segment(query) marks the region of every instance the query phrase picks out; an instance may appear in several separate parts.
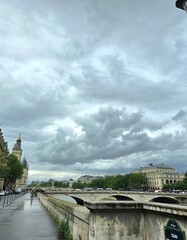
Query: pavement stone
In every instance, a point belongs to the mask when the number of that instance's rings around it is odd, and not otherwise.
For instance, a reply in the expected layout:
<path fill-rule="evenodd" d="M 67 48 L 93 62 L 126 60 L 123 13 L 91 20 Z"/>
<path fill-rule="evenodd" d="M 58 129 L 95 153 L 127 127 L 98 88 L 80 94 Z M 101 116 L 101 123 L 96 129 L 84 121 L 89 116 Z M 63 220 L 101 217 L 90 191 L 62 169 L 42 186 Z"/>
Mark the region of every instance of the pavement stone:
<path fill-rule="evenodd" d="M 31 199 L 30 194 L 25 195 L 16 199 L 15 202 L 3 208 L 0 208 L 0 240 L 58 240 L 57 228 L 56 224 L 50 216 L 46 210 L 41 204 L 37 197 Z"/>

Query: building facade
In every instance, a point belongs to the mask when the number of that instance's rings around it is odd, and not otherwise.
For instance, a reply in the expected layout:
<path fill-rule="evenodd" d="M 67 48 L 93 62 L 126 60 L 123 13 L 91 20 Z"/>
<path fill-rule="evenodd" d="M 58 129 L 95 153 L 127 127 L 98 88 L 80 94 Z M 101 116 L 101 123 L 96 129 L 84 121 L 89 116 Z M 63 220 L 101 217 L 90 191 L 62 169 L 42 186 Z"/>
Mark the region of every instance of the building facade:
<path fill-rule="evenodd" d="M 14 187 L 12 185 L 13 189 L 15 189 L 20 188 L 25 189 L 27 185 L 28 176 L 29 166 L 25 158 L 22 161 L 22 151 L 23 153 L 21 146 L 21 135 L 19 134 L 18 138 L 12 150 L 12 154 L 16 156 L 18 160 L 22 163 L 23 167 L 23 174 L 21 178 L 16 180 L 16 183 Z M 9 155 L 8 144 L 4 139 L 3 132 L 2 134 L 2 130 L 0 127 L 0 157 L 4 157 L 3 158 Z M 3 179 L 0 175 L 0 190 L 2 190 L 5 186 L 4 177 Z M 1 165 L 2 163 L 2 162 L 0 163 Z"/>
<path fill-rule="evenodd" d="M 102 177 L 98 176 L 92 176 L 88 175 L 84 175 L 80 177 L 79 176 L 78 181 L 80 181 L 82 183 L 90 183 L 94 180 L 96 180 Z"/>
<path fill-rule="evenodd" d="M 8 147 L 8 143 L 4 140 L 4 136 L 3 135 L 1 127 L 0 129 L 0 157 L 6 157 L 9 153 Z M 4 186 L 4 177 L 3 179 L 0 175 L 0 190 L 2 190 Z M 2 164 L 1 162 L 0 164 Z"/>
<path fill-rule="evenodd" d="M 2 134 L 2 130 L 0 127 L 0 155 L 4 154 L 8 155 L 9 151 L 8 148 L 8 144 L 4 139 L 3 132 Z"/>
<path fill-rule="evenodd" d="M 149 164 L 149 166 L 140 168 L 133 172 L 136 173 L 145 173 L 147 177 L 148 181 L 148 188 L 151 190 L 160 190 L 162 189 L 164 184 L 170 184 L 174 183 L 178 181 L 182 181 L 184 177 L 184 174 L 181 174 L 177 173 L 175 169 L 164 165 L 164 164 L 157 165 Z"/>

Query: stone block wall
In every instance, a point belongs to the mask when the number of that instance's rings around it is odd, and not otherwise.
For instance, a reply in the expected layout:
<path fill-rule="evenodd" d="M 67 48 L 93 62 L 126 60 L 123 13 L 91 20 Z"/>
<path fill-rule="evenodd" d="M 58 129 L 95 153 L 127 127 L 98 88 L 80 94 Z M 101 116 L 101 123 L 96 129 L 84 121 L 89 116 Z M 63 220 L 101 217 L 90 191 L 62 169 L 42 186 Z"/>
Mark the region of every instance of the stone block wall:
<path fill-rule="evenodd" d="M 41 202 L 54 219 L 58 222 L 61 220 L 65 220 L 65 219 L 69 221 L 70 229 L 74 240 L 88 240 L 89 238 L 88 234 L 89 232 L 89 218 L 88 220 L 89 214 L 89 210 L 86 208 L 82 206 L 76 204 L 53 198 L 54 197 L 43 195 L 45 194 L 38 193 L 38 196 Z"/>
<path fill-rule="evenodd" d="M 73 234 L 74 240 L 143 240 L 165 240 L 165 227 L 169 220 L 175 220 L 187 237 L 187 206 L 171 204 L 151 203 L 147 203 L 124 201 L 101 201 L 85 202 L 85 206 L 82 206 L 53 198 L 47 195 L 39 194 L 39 198 L 43 204 L 55 219 L 59 220 L 64 219 L 68 219 L 69 221 L 71 231 Z"/>
<path fill-rule="evenodd" d="M 98 202 L 92 203 L 86 202 L 85 204 L 90 210 L 90 225 L 89 240 L 125 240 L 165 240 L 165 227 L 169 220 L 174 220 L 180 227 L 187 237 L 187 207 L 180 205 L 167 204 L 155 203 L 151 203 L 121 202 L 114 201 L 112 202 Z M 180 239 L 175 236 L 175 239 Z"/>

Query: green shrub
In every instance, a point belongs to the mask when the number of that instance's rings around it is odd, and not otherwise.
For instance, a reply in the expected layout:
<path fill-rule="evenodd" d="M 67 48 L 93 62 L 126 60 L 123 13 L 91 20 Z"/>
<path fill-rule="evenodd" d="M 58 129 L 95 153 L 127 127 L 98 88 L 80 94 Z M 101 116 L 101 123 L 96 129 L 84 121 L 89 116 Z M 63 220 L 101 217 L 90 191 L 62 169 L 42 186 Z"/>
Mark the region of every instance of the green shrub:
<path fill-rule="evenodd" d="M 69 224 L 68 220 L 63 220 L 59 222 L 58 227 L 58 233 L 59 237 L 64 238 L 67 240 L 73 240 L 72 234 L 70 232 Z"/>

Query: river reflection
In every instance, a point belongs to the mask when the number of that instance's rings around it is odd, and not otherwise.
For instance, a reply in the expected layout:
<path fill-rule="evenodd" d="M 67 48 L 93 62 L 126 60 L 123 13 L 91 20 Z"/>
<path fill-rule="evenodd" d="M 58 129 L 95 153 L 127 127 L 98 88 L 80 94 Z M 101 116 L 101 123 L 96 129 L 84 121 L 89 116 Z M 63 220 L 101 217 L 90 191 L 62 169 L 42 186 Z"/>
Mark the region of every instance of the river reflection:
<path fill-rule="evenodd" d="M 39 202 L 37 197 L 35 197 L 27 196 L 24 201 L 21 202 L 19 206 L 18 206 L 16 210 L 40 210 L 40 209 L 42 206 L 40 202 Z"/>
<path fill-rule="evenodd" d="M 53 194 L 52 196 L 55 198 L 66 201 L 71 203 L 75 203 L 75 204 L 78 202 L 74 201 L 76 200 L 71 197 L 64 194 Z"/>

